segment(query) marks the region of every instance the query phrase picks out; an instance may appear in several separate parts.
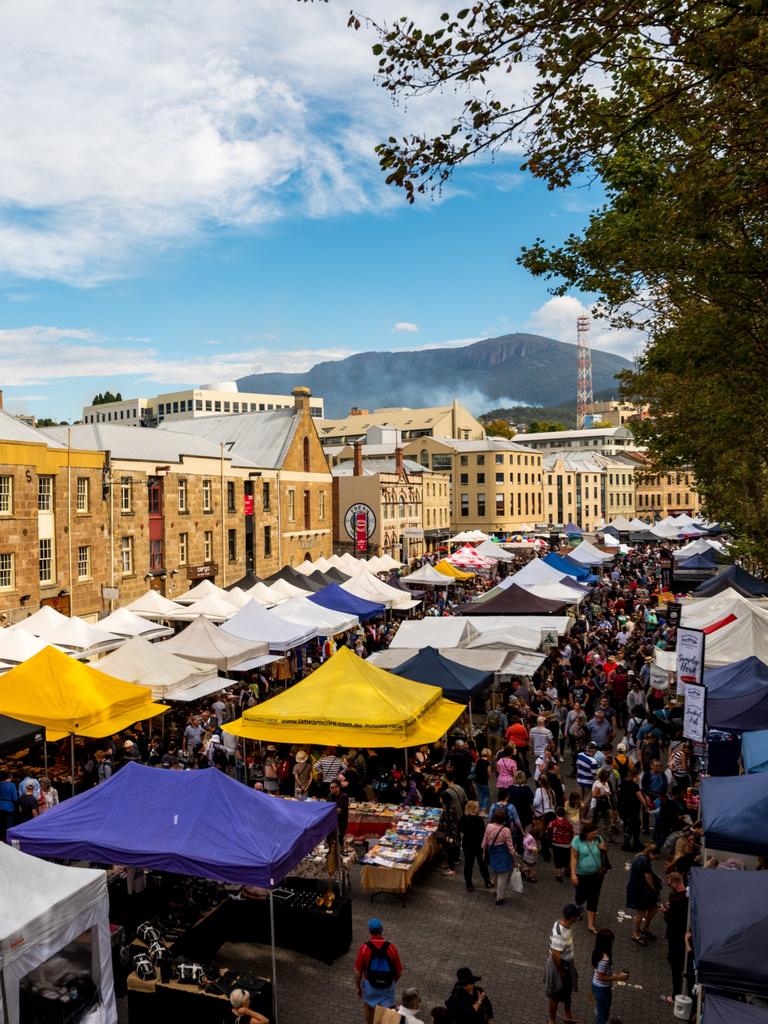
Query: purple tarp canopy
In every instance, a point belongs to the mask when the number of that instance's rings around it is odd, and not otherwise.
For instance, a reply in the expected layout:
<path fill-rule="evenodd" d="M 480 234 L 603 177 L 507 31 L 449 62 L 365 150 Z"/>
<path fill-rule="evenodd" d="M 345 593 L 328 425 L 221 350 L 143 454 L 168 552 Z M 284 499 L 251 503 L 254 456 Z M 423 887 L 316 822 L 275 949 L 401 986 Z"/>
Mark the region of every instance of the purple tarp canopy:
<path fill-rule="evenodd" d="M 21 850 L 32 855 L 128 865 L 264 887 L 279 883 L 336 825 L 336 806 L 330 803 L 288 801 L 250 789 L 214 768 L 191 771 L 172 771 L 129 763 L 104 783 L 9 831 L 9 839 L 17 841 Z"/>

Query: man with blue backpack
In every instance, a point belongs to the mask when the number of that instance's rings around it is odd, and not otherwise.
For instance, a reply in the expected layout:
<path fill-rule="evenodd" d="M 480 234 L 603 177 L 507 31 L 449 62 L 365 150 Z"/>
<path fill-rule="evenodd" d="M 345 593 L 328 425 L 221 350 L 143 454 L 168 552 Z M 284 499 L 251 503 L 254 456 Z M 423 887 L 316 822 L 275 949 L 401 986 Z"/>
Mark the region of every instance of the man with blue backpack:
<path fill-rule="evenodd" d="M 371 918 L 368 923 L 370 938 L 360 947 L 355 962 L 357 996 L 363 1000 L 364 1018 L 367 1024 L 373 1024 L 375 1006 L 379 1005 L 389 1008 L 394 1008 L 396 1004 L 395 993 L 396 984 L 402 973 L 402 966 L 398 952 L 395 946 L 383 938 L 383 923 L 377 918 Z"/>

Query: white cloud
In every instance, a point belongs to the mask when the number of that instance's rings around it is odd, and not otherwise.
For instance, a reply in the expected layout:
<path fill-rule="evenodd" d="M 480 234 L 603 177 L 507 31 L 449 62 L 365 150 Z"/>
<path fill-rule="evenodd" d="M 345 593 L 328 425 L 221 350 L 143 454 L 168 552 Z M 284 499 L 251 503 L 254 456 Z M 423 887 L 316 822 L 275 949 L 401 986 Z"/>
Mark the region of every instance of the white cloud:
<path fill-rule="evenodd" d="M 143 340 L 135 342 L 131 339 L 116 341 L 100 337 L 88 330 L 41 326 L 31 326 L 15 329 L 0 330 L 0 358 L 3 368 L 3 379 L 6 386 L 26 386 L 73 378 L 91 377 L 96 378 L 129 376 L 156 384 L 200 385 L 202 381 L 227 380 L 255 372 L 303 372 L 322 360 L 337 360 L 353 354 L 353 350 L 339 347 L 282 351 L 260 348 L 203 355 L 164 357 Z"/>
<path fill-rule="evenodd" d="M 83 286 L 131 271 L 141 255 L 193 243 L 212 227 L 252 230 L 289 213 L 317 217 L 389 207 L 402 201 L 402 195 L 384 184 L 372 147 L 388 134 L 435 130 L 462 99 L 447 92 L 394 108 L 388 94 L 373 82 L 372 32 L 347 29 L 348 5 L 342 2 L 304 4 L 286 0 L 179 0 L 161 5 L 154 0 L 95 0 L 81 4 L 63 4 L 58 0 L 28 0 L 24 4 L 0 4 L 0 116 L 6 141 L 0 173 L 0 270 L 27 278 L 50 278 Z M 496 75 L 492 84 L 507 95 L 530 86 L 533 70 L 521 64 L 512 75 Z M 419 0 L 417 16 L 426 25 L 437 25 L 444 0 Z M 366 13 L 380 20 L 392 16 L 392 0 L 365 0 Z"/>
<path fill-rule="evenodd" d="M 588 307 L 574 296 L 567 295 L 553 297 L 532 313 L 525 327 L 545 336 L 576 345 L 577 337 L 577 317 L 584 315 L 594 316 L 594 309 Z M 648 337 L 643 332 L 631 329 L 611 329 L 604 320 L 592 318 L 590 336 L 591 348 L 609 352 L 631 359 L 643 349 Z"/>
<path fill-rule="evenodd" d="M 396 332 L 415 333 L 419 333 L 420 328 L 416 323 L 402 321 L 394 324 L 393 331 Z"/>

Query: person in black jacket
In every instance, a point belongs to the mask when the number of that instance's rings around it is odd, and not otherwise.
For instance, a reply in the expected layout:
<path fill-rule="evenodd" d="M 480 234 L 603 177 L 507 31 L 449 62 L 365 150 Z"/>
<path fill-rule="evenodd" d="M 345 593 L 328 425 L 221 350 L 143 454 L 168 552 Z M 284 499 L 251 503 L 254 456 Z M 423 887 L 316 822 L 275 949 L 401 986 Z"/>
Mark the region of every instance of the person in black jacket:
<path fill-rule="evenodd" d="M 466 966 L 457 970 L 457 982 L 450 996 L 446 1001 L 447 1017 L 449 1024 L 488 1024 L 493 1018 L 493 1011 L 491 1003 L 483 989 L 475 984 L 482 979 L 477 976 Z"/>
<path fill-rule="evenodd" d="M 683 993 L 683 980 L 686 957 L 686 934 L 688 926 L 688 913 L 689 901 L 683 877 L 679 872 L 670 872 L 666 878 L 671 890 L 669 900 L 663 911 L 666 925 L 667 957 L 672 977 L 672 997 L 666 997 L 666 1002 L 671 1005 L 674 1001 L 674 996 Z"/>
<path fill-rule="evenodd" d="M 463 815 L 459 822 L 459 830 L 461 834 L 461 842 L 464 859 L 464 876 L 467 891 L 473 891 L 473 874 L 474 862 L 477 861 L 480 872 L 487 889 L 493 888 L 483 854 L 482 843 L 485 830 L 485 822 L 479 813 L 479 805 L 477 801 L 471 800 L 467 804 Z"/>

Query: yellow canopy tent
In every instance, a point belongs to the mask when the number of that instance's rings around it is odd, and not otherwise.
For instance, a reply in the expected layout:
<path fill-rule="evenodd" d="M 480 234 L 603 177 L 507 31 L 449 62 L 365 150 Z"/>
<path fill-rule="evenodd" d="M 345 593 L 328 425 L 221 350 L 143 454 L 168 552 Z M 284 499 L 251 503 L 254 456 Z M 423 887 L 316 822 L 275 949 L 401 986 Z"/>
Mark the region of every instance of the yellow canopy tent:
<path fill-rule="evenodd" d="M 444 575 L 460 580 L 467 580 L 474 577 L 476 573 L 463 571 L 457 568 L 444 558 L 435 565 L 435 569 Z"/>
<path fill-rule="evenodd" d="M 241 719 L 223 727 L 227 731 L 245 738 L 278 742 L 401 748 L 432 742 L 444 734 L 463 712 L 463 706 L 443 698 L 441 688 L 413 682 L 379 668 L 360 658 L 347 648 L 342 648 L 308 677 L 283 693 L 246 711 Z"/>
<path fill-rule="evenodd" d="M 150 691 L 146 687 L 112 677 L 49 646 L 0 677 L 0 714 L 46 728 L 47 739 L 56 740 L 68 735 L 78 735 L 98 738 L 111 735 L 138 721 L 156 716 L 167 710 L 165 706 L 153 702 Z"/>

